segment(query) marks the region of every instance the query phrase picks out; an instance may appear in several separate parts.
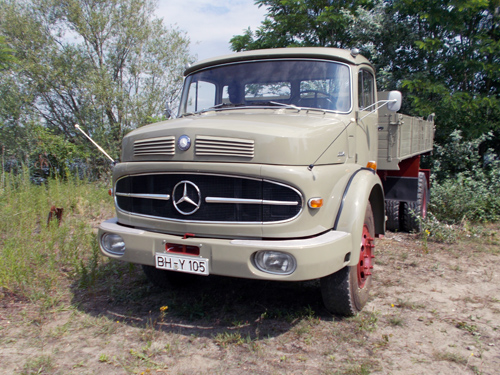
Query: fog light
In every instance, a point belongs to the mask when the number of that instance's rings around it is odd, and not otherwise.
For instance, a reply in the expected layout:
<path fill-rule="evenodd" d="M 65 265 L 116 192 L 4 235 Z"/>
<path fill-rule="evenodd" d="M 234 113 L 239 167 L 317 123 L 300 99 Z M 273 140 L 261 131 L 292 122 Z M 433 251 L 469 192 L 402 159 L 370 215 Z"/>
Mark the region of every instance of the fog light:
<path fill-rule="evenodd" d="M 104 250 L 112 254 L 119 255 L 123 255 L 125 251 L 125 245 L 124 241 L 122 237 L 116 234 L 105 233 L 101 238 L 101 245 Z"/>
<path fill-rule="evenodd" d="M 296 262 L 295 258 L 291 255 L 286 253 L 275 251 L 260 251 L 254 254 L 254 262 L 257 268 L 262 271 L 268 273 L 284 275 L 290 274 L 294 272 L 296 268 Z"/>

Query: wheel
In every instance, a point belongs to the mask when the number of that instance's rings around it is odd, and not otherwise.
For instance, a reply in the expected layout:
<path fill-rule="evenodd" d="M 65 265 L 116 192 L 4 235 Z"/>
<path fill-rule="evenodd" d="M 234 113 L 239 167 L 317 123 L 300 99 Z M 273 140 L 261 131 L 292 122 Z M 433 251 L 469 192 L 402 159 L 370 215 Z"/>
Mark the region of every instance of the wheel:
<path fill-rule="evenodd" d="M 417 201 L 411 202 L 405 202 L 403 206 L 402 218 L 403 230 L 409 232 L 421 232 L 422 228 L 422 219 L 425 219 L 427 215 L 428 195 L 429 195 L 426 174 L 420 171 L 418 178 L 418 184 Z"/>
<path fill-rule="evenodd" d="M 374 252 L 374 237 L 375 231 L 374 218 L 370 203 L 368 203 L 365 214 L 361 241 L 360 256 L 357 266 L 348 266 L 330 275 L 321 278 L 321 292 L 325 306 L 329 312 L 336 315 L 349 316 L 353 316 L 362 310 L 368 299 L 371 286 Z"/>
<path fill-rule="evenodd" d="M 192 283 L 196 277 L 195 275 L 188 274 L 180 272 L 162 270 L 156 268 L 152 266 L 142 265 L 143 271 L 150 282 L 155 285 L 163 289 L 167 289 L 173 286 L 176 287 L 181 287 Z"/>
<path fill-rule="evenodd" d="M 401 202 L 396 200 L 386 200 L 386 213 L 387 219 L 386 226 L 387 230 L 394 232 L 400 231 L 400 208 Z"/>

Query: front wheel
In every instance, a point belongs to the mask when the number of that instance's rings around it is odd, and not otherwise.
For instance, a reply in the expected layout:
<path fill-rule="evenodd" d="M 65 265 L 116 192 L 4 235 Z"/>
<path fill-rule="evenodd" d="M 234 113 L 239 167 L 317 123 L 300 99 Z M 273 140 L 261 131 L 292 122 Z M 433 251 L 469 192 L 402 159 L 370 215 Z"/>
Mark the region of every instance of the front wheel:
<path fill-rule="evenodd" d="M 374 237 L 375 231 L 374 218 L 370 203 L 368 203 L 365 213 L 360 249 L 360 257 L 356 266 L 348 266 L 330 275 L 321 278 L 321 291 L 324 304 L 328 311 L 335 315 L 350 316 L 354 316 L 363 309 L 368 299 L 371 286 L 374 252 Z"/>

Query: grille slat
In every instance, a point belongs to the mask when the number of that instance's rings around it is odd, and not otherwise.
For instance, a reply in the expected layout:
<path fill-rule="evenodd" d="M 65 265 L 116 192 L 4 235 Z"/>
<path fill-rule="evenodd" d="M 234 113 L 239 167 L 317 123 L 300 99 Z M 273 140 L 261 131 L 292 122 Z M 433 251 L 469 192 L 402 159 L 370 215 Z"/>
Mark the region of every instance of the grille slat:
<path fill-rule="evenodd" d="M 159 174 L 127 176 L 118 180 L 115 186 L 115 201 L 118 209 L 127 213 L 167 220 L 196 222 L 251 223 L 267 223 L 288 221 L 298 216 L 302 209 L 302 196 L 296 189 L 266 180 L 240 177 L 203 174 L 173 174 Z"/>
<path fill-rule="evenodd" d="M 154 138 L 150 139 L 138 140 L 134 142 L 134 156 L 143 156 L 166 155 L 175 155 L 175 138 L 173 135 L 168 137 Z"/>
<path fill-rule="evenodd" d="M 252 140 L 221 137 L 203 136 L 198 136 L 196 139 L 196 155 L 201 156 L 225 156 L 248 157 L 254 157 L 254 141 Z"/>

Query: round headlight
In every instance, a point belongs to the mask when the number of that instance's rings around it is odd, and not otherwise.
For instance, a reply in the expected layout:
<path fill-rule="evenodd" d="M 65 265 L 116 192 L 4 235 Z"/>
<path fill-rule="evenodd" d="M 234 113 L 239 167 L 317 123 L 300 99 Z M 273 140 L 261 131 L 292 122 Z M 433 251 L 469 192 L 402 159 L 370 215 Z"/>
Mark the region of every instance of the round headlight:
<path fill-rule="evenodd" d="M 185 151 L 189 149 L 191 144 L 191 140 L 189 136 L 185 135 L 183 135 L 179 137 L 178 142 L 178 147 L 181 151 Z"/>
<path fill-rule="evenodd" d="M 268 273 L 284 275 L 290 274 L 294 272 L 296 268 L 296 261 L 294 257 L 290 254 L 277 251 L 259 251 L 254 254 L 254 263 L 257 268 L 262 271 Z"/>
<path fill-rule="evenodd" d="M 101 238 L 101 245 L 104 250 L 109 253 L 116 255 L 123 255 L 125 251 L 125 244 L 123 238 L 117 234 L 105 233 Z"/>

